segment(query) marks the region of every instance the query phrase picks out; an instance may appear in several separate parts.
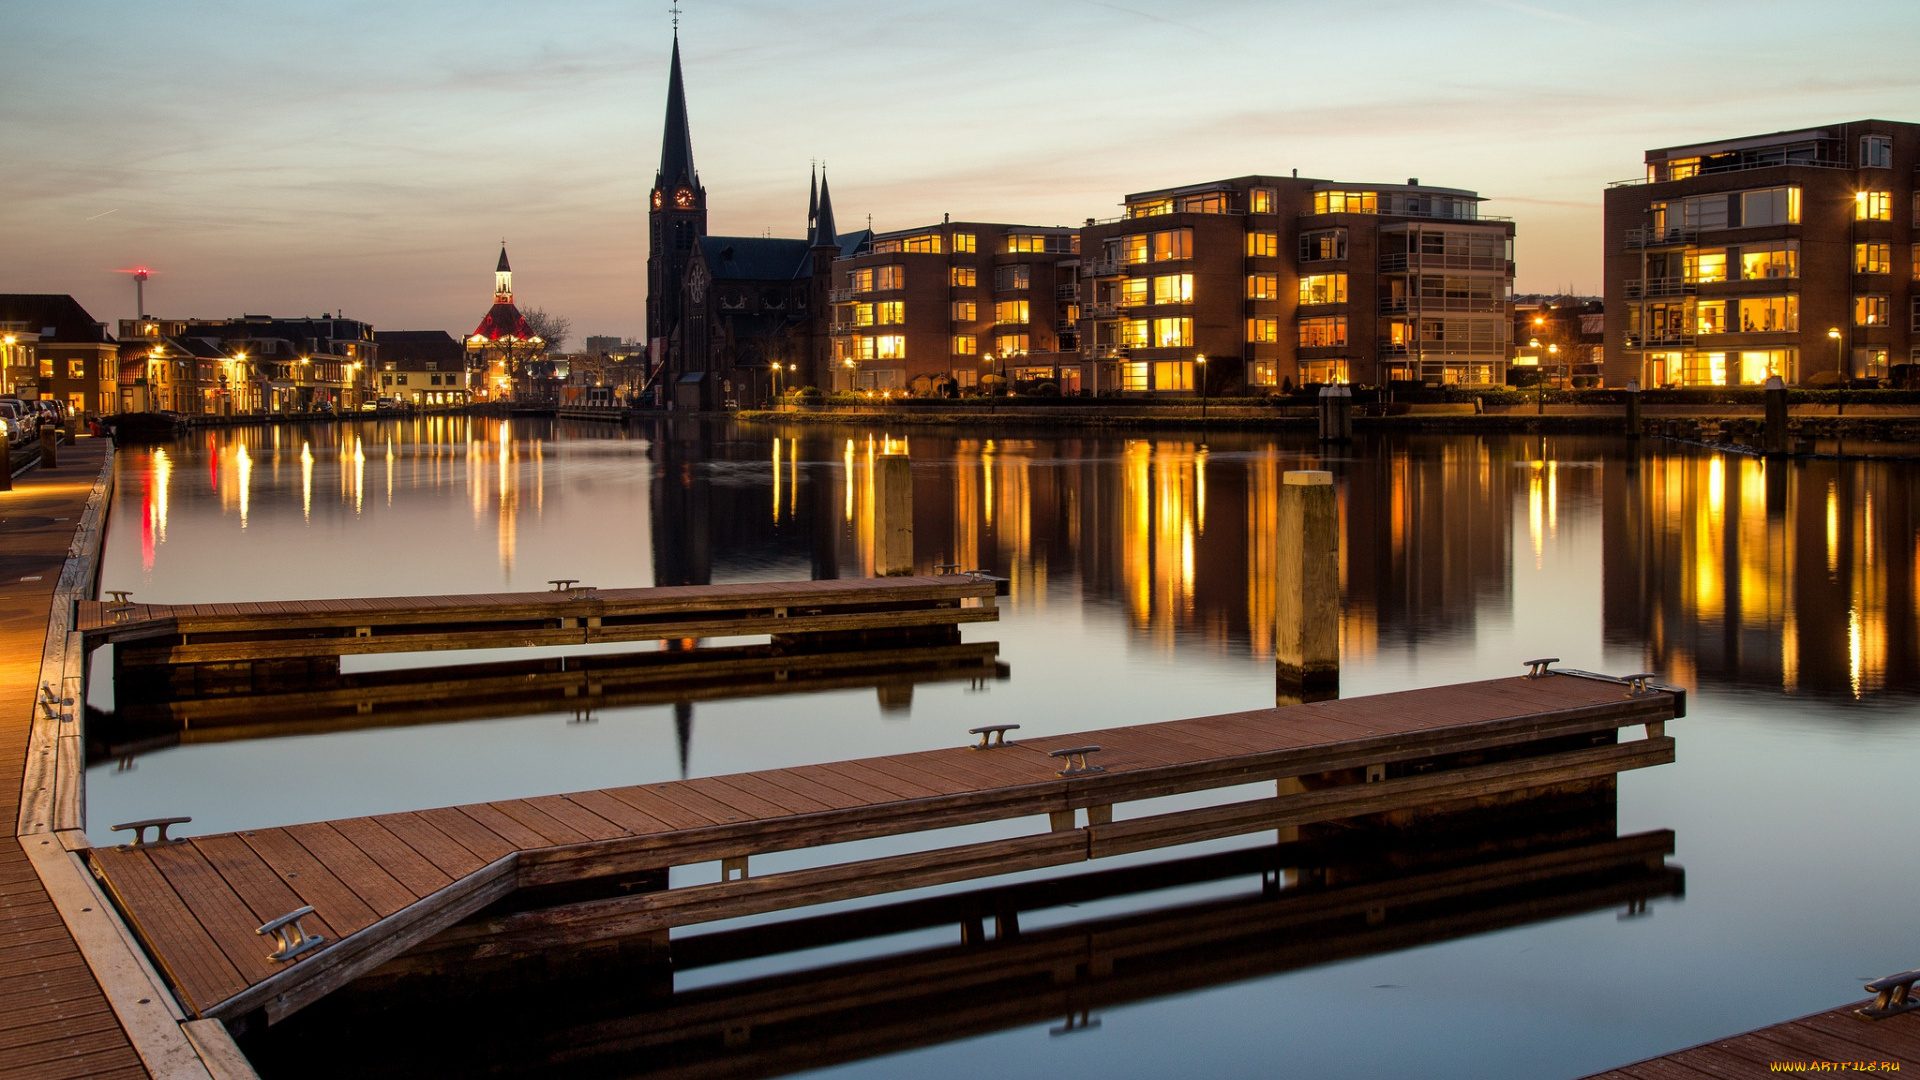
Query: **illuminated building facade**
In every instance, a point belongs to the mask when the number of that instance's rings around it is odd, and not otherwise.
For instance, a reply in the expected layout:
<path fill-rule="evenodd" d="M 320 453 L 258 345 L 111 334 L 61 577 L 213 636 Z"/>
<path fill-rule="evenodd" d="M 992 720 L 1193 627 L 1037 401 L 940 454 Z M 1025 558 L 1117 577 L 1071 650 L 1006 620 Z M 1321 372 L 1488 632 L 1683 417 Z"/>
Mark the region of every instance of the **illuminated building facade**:
<path fill-rule="evenodd" d="M 1211 393 L 1268 392 L 1309 384 L 1348 382 L 1377 385 L 1404 380 L 1435 384 L 1497 384 L 1504 381 L 1513 275 L 1513 222 L 1479 214 L 1480 197 L 1472 191 L 1431 186 L 1360 184 L 1291 177 L 1247 176 L 1128 195 L 1121 218 L 1088 222 L 1081 232 L 1080 344 L 1084 365 L 1083 388 L 1099 392 L 1200 394 L 1203 384 Z"/>
<path fill-rule="evenodd" d="M 540 365 L 545 353 L 545 344 L 514 305 L 511 268 L 504 243 L 496 266 L 493 304 L 466 341 L 467 390 L 472 401 L 495 401 L 536 397 L 535 383 L 545 384 Z"/>
<path fill-rule="evenodd" d="M 1028 392 L 1049 381 L 1064 394 L 1079 390 L 1077 274 L 1079 237 L 1073 228 L 945 221 L 928 227 L 873 235 L 868 249 L 835 262 L 832 272 L 833 388 L 888 393 L 971 393 L 990 374 Z"/>
<path fill-rule="evenodd" d="M 197 415 L 309 412 L 317 409 L 354 410 L 368 398 L 377 352 L 372 324 L 333 315 L 297 318 L 246 315 L 228 320 L 124 319 L 120 321 L 120 371 L 121 407 L 129 412 L 147 409 Z"/>
<path fill-rule="evenodd" d="M 117 409 L 118 347 L 101 322 L 96 321 L 73 297 L 63 294 L 0 294 L 0 392 L 17 397 L 58 400 L 74 415 L 113 413 Z"/>
<path fill-rule="evenodd" d="M 1636 378 L 1643 387 L 1758 385 L 1777 373 L 1789 384 L 1819 386 L 1859 380 L 1874 385 L 1896 381 L 1914 360 L 1920 313 L 1916 298 L 1915 224 L 1920 220 L 1913 173 L 1920 160 L 1920 125 L 1879 120 L 1862 121 L 1646 151 L 1644 178 L 1614 184 L 1604 192 L 1606 383 L 1616 387 Z"/>
<path fill-rule="evenodd" d="M 420 409 L 459 407 L 469 402 L 465 353 L 462 343 L 443 330 L 427 331 L 387 331 L 377 334 L 381 349 L 375 391 L 378 397 Z"/>

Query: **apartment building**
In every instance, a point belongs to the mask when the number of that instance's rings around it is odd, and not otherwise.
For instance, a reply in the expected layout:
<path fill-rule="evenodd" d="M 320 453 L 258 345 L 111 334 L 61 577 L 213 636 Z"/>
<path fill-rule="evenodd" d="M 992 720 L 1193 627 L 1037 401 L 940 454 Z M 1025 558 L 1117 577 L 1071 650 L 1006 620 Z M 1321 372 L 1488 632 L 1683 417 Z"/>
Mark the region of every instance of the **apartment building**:
<path fill-rule="evenodd" d="M 1796 385 L 1884 384 L 1906 374 L 1919 357 L 1920 301 L 1913 287 L 1920 270 L 1915 231 L 1920 215 L 1913 178 L 1920 161 L 1920 125 L 1880 120 L 1864 120 L 1647 151 L 1644 177 L 1612 184 L 1604 194 L 1606 333 L 1604 374 L 1608 386 L 1722 386 L 1762 384 L 1772 374 Z"/>
<path fill-rule="evenodd" d="M 1504 381 L 1513 274 L 1513 222 L 1479 214 L 1480 197 L 1472 191 L 1428 186 L 1348 183 L 1296 177 L 1246 176 L 1128 195 L 1121 218 L 1088 222 L 1081 231 L 1080 336 L 1083 386 L 1095 392 L 1172 393 L 1211 393 L 1266 392 L 1329 382 L 1494 384 Z"/>
<path fill-rule="evenodd" d="M 922 228 L 875 234 L 867 248 L 833 262 L 831 291 L 834 389 L 956 394 L 974 392 L 988 375 L 1033 391 L 1048 382 L 1068 395 L 1080 389 L 1081 358 L 1077 334 L 1078 237 L 1074 228 L 945 221 Z"/>
<path fill-rule="evenodd" d="M 123 319 L 119 322 L 122 406 L 204 415 L 267 412 L 304 412 L 316 408 L 353 409 L 369 397 L 377 350 L 371 324 L 334 315 L 294 318 L 247 315 L 229 319 Z"/>
<path fill-rule="evenodd" d="M 117 409 L 118 347 L 101 322 L 95 320 L 73 297 L 63 294 L 0 294 L 0 391 L 25 398 L 60 400 L 75 415 L 112 413 Z"/>

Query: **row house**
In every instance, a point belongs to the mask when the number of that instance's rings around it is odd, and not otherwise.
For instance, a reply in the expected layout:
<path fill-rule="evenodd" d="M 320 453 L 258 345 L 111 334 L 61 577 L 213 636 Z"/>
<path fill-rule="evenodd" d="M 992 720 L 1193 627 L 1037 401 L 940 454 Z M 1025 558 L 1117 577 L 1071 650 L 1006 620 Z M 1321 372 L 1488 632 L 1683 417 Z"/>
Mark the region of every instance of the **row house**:
<path fill-rule="evenodd" d="M 236 319 L 216 320 L 143 318 L 120 320 L 122 402 L 139 399 L 150 409 L 202 415 L 305 412 L 320 409 L 351 410 L 370 399 L 377 349 L 371 324 L 334 315 L 293 319 L 248 315 Z"/>
<path fill-rule="evenodd" d="M 73 297 L 63 294 L 0 294 L 0 395 L 60 401 L 76 416 L 112 413 L 117 409 L 118 349 L 111 335 Z"/>

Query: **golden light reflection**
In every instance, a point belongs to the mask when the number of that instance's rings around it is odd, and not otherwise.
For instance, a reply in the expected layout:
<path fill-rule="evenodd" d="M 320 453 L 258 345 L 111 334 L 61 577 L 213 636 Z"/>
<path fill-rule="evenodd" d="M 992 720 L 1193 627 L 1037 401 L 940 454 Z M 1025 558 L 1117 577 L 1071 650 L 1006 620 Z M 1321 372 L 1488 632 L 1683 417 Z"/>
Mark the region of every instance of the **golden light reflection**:
<path fill-rule="evenodd" d="M 1826 529 L 1827 569 L 1830 574 L 1837 574 L 1839 563 L 1839 512 L 1837 482 L 1829 480 L 1826 507 Z"/>
<path fill-rule="evenodd" d="M 363 501 L 365 456 L 361 439 L 356 434 L 353 451 L 353 497 L 354 511 L 357 517 L 361 512 Z"/>
<path fill-rule="evenodd" d="M 854 475 L 855 449 L 854 441 L 850 438 L 846 440 L 843 456 L 843 469 L 845 482 L 844 511 L 845 522 L 852 523 L 854 515 L 855 487 Z"/>
<path fill-rule="evenodd" d="M 797 439 L 789 438 L 788 443 L 788 504 L 787 511 L 789 520 L 793 519 L 797 512 L 797 462 L 798 458 Z"/>
<path fill-rule="evenodd" d="M 250 493 L 252 461 L 245 444 L 241 443 L 237 446 L 235 457 L 238 491 L 237 489 L 240 526 L 243 531 L 247 528 L 249 521 Z"/>
<path fill-rule="evenodd" d="M 1536 571 L 1542 569 L 1546 527 L 1544 469 L 1544 462 L 1536 460 L 1531 463 L 1528 480 L 1528 511 L 1529 533 Z"/>
<path fill-rule="evenodd" d="M 783 440 L 774 437 L 771 441 L 772 503 L 772 519 L 775 524 L 780 523 L 784 502 L 782 495 L 782 470 Z"/>
<path fill-rule="evenodd" d="M 1121 571 L 1133 624 L 1170 650 L 1177 625 L 1194 614 L 1197 565 L 1198 449 L 1191 443 L 1157 444 L 1145 439 L 1130 441 L 1124 454 L 1122 479 L 1123 523 Z"/>
<path fill-rule="evenodd" d="M 311 513 L 313 458 L 309 442 L 303 441 L 301 451 L 303 519 L 310 521 Z"/>

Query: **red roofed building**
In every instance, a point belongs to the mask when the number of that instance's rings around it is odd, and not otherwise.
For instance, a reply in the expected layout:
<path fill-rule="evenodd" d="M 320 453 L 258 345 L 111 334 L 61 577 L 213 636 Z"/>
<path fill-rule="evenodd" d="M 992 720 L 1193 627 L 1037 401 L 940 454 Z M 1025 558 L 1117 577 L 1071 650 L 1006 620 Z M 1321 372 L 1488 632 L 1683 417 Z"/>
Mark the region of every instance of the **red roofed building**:
<path fill-rule="evenodd" d="M 513 387 L 527 377 L 526 367 L 531 362 L 544 356 L 544 343 L 514 304 L 509 260 L 503 243 L 497 266 L 493 304 L 465 343 L 468 369 L 474 401 L 504 401 Z"/>

